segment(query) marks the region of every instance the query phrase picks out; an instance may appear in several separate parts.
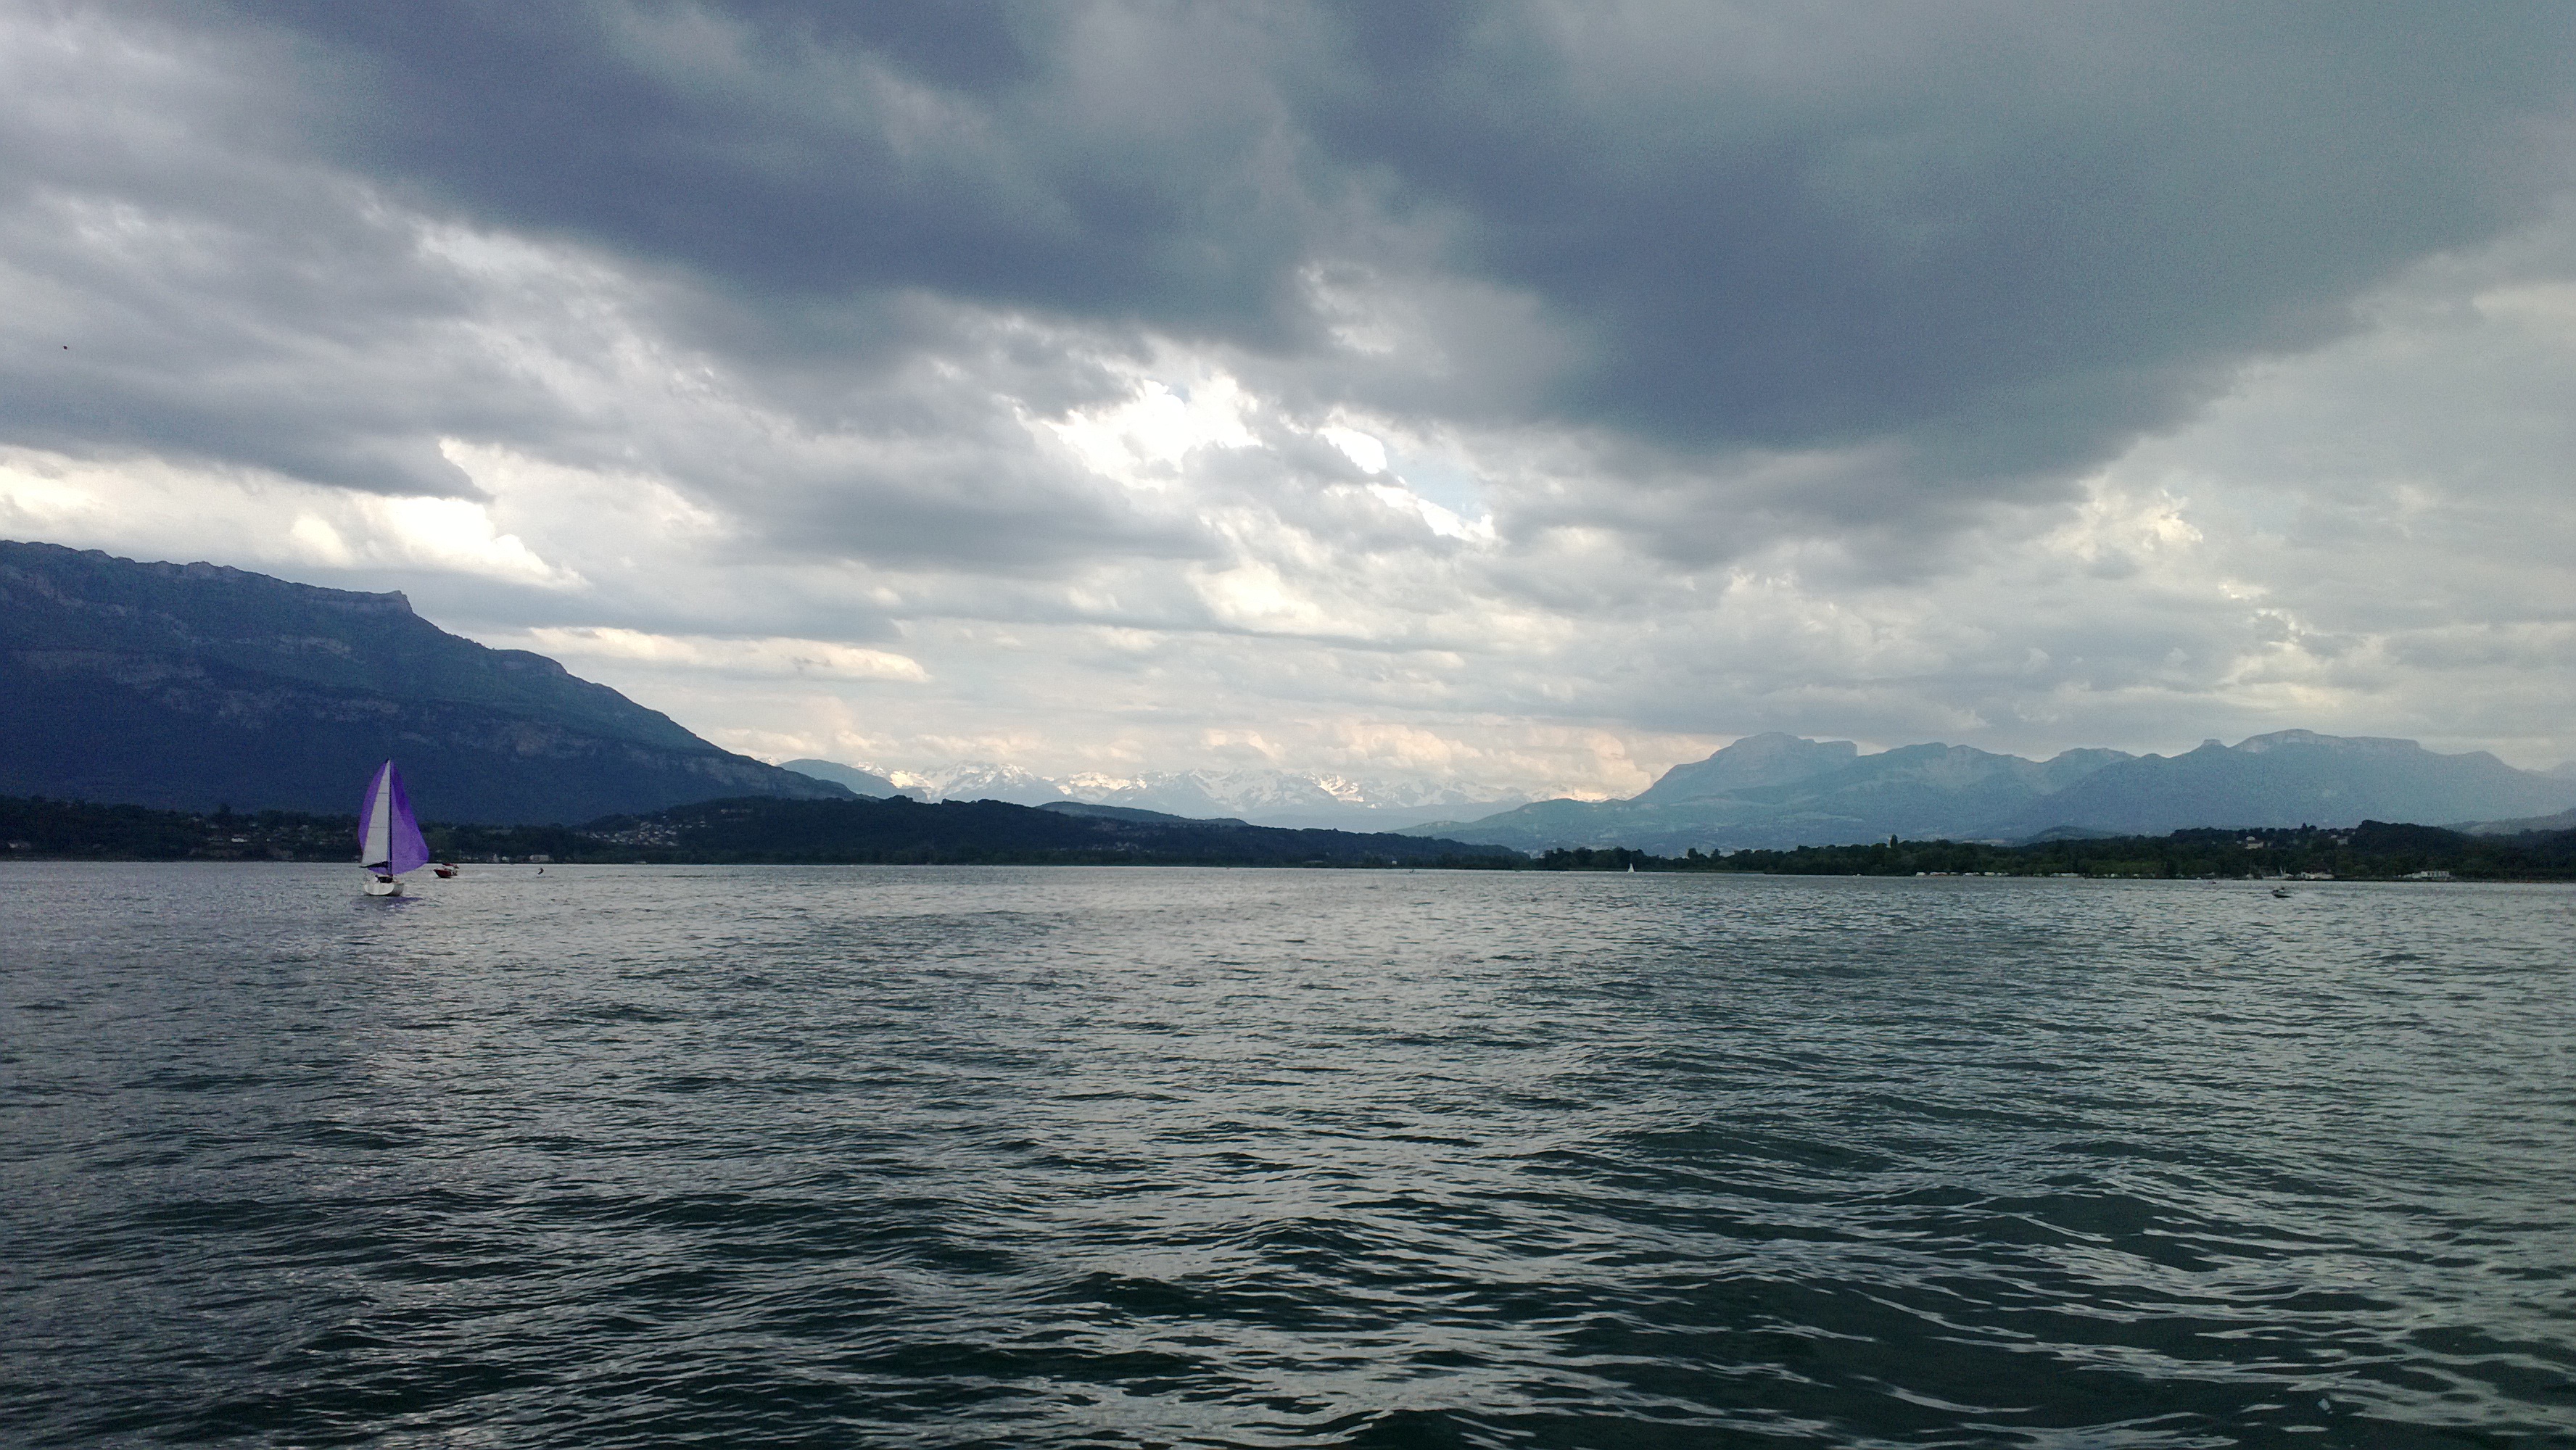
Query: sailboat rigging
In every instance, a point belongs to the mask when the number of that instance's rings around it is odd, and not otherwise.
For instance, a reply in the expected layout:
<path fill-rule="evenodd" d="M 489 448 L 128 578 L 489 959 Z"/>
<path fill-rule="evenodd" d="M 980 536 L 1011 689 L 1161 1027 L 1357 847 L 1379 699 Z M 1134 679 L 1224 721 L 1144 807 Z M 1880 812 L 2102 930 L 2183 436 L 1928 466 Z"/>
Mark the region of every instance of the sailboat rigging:
<path fill-rule="evenodd" d="M 431 859 L 413 812 L 404 783 L 394 763 L 389 759 L 371 779 L 362 802 L 359 823 L 359 860 L 367 874 L 363 889 L 370 896 L 393 896 L 402 894 L 401 875 L 427 864 Z"/>

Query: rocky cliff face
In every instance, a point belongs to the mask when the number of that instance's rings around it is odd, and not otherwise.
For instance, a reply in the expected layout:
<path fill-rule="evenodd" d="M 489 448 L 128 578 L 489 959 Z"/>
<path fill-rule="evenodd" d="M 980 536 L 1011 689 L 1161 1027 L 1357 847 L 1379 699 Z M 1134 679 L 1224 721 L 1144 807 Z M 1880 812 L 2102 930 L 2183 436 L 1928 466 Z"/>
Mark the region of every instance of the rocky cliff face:
<path fill-rule="evenodd" d="M 535 653 L 490 650 L 419 619 L 403 596 L 322 589 L 213 565 L 142 563 L 48 545 L 0 542 L 0 791 L 195 809 L 221 805 L 352 812 L 367 774 L 386 757 L 399 760 L 425 818 L 505 824 L 579 821 L 729 795 L 842 798 L 848 791 L 721 750 L 666 718 Z"/>

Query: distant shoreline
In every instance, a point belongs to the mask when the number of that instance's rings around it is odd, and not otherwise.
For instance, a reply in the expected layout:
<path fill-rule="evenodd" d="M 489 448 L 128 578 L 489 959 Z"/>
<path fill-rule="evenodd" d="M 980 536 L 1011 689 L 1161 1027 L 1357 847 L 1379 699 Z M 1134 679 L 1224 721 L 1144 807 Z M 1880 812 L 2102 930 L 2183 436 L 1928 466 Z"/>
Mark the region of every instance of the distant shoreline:
<path fill-rule="evenodd" d="M 1188 821 L 1144 822 L 1074 818 L 1005 803 L 809 802 L 744 799 L 701 803 L 640 817 L 609 817 L 583 827 L 432 824 L 425 828 L 434 855 L 468 865 L 972 865 L 1273 867 L 1315 869 L 1421 869 L 1710 874 L 2286 881 L 2576 881 L 2576 830 L 2481 836 L 2429 826 L 2368 822 L 2345 828 L 2194 829 L 2161 836 L 2045 840 L 2018 844 L 1906 841 L 1660 856 L 1627 848 L 1557 848 L 1531 858 L 1497 848 L 1410 837 Z M 27 797 L 0 797 L 0 860 L 55 861 L 348 863 L 356 818 L 278 811 L 194 812 Z"/>

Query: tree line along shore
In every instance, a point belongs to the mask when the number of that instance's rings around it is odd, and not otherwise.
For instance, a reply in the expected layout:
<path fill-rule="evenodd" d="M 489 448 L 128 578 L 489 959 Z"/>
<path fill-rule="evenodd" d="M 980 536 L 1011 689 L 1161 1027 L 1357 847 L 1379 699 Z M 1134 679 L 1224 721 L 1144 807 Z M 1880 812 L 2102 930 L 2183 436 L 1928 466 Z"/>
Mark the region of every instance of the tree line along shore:
<path fill-rule="evenodd" d="M 2438 827 L 2372 822 L 2345 828 L 2194 829 L 2159 837 L 2071 837 L 2014 844 L 1909 840 L 1664 856 L 1618 847 L 1554 849 L 1533 857 L 1498 848 L 1397 836 L 1247 826 L 1229 822 L 1105 820 L 995 802 L 800 802 L 748 799 L 700 803 L 643 816 L 612 816 L 579 827 L 430 824 L 424 833 L 438 858 L 465 862 L 716 864 L 1167 864 L 1897 876 L 1950 875 L 2151 879 L 2576 880 L 2576 830 L 2480 836 Z M 274 810 L 193 812 L 32 797 L 0 797 L 0 858 L 23 860 L 347 861 L 356 819 Z"/>

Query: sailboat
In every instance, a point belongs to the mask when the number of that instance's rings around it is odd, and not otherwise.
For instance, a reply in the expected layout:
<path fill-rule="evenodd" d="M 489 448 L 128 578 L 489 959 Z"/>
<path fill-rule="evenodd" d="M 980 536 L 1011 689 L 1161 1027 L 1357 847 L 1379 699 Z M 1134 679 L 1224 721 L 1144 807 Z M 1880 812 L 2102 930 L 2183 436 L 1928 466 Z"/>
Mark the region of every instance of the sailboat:
<path fill-rule="evenodd" d="M 429 863 L 430 857 L 396 765 L 389 759 L 371 779 L 362 803 L 359 821 L 359 862 L 366 869 L 365 894 L 372 896 L 394 896 L 402 894 L 401 875 Z"/>

